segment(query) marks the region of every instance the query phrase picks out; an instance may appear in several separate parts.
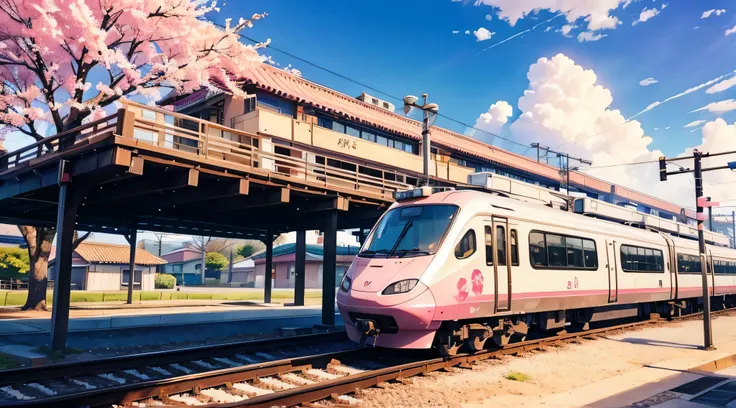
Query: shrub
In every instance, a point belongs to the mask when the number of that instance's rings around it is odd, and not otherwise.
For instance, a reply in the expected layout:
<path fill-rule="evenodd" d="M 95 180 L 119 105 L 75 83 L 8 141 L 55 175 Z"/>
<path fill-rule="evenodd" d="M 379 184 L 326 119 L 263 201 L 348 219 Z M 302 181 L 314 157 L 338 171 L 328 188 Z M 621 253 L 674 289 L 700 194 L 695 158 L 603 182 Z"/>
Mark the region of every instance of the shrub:
<path fill-rule="evenodd" d="M 507 379 L 508 380 L 514 381 L 525 382 L 531 380 L 531 378 L 528 374 L 521 372 L 513 371 L 511 372 L 510 372 L 503 377 Z"/>
<path fill-rule="evenodd" d="M 229 263 L 227 258 L 223 255 L 217 252 L 206 252 L 205 262 L 207 270 L 219 271 L 228 266 Z"/>
<path fill-rule="evenodd" d="M 173 275 L 167 274 L 157 273 L 155 276 L 155 289 L 173 289 L 176 284 L 176 279 Z"/>
<path fill-rule="evenodd" d="M 27 273 L 30 268 L 30 262 L 27 250 L 16 248 L 0 248 L 0 279 L 27 279 Z"/>

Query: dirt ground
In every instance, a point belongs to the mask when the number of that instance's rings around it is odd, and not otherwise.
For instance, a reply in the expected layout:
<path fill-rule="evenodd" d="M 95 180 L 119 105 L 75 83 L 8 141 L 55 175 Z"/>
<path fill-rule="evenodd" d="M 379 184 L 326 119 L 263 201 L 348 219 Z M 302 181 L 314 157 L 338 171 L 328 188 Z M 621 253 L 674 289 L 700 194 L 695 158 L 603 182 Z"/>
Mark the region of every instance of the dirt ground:
<path fill-rule="evenodd" d="M 678 357 L 703 355 L 697 347 L 702 341 L 702 320 L 693 320 L 627 331 L 619 335 L 613 335 L 597 340 L 584 340 L 578 344 L 569 344 L 558 347 L 548 347 L 545 351 L 533 352 L 520 357 L 505 356 L 500 360 L 490 360 L 477 364 L 473 370 L 455 369 L 450 373 L 441 372 L 422 377 L 412 377 L 407 384 L 393 383 L 383 389 L 375 388 L 360 391 L 356 396 L 362 400 L 362 407 L 380 408 L 393 407 L 461 407 L 466 408 L 489 407 L 545 406 L 543 398 L 586 385 L 658 362 Z M 714 340 L 716 344 L 736 340 L 736 316 L 723 316 L 714 319 Z M 579 406 L 571 400 L 569 407 Z"/>

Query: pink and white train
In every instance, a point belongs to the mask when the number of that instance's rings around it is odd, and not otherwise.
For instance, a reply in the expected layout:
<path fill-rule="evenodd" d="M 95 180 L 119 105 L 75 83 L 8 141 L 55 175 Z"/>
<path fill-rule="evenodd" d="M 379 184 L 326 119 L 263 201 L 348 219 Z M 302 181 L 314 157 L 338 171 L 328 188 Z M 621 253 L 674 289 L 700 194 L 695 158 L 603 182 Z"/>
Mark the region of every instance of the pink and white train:
<path fill-rule="evenodd" d="M 350 338 L 357 342 L 392 348 L 438 348 L 443 355 L 455 354 L 463 344 L 470 350 L 482 349 L 488 340 L 500 345 L 525 337 L 529 330 L 586 330 L 591 322 L 659 313 L 666 315 L 697 309 L 702 301 L 702 275 L 697 241 L 647 229 L 634 227 L 476 190 L 455 190 L 436 192 L 426 187 L 407 193 L 385 213 L 370 233 L 338 289 L 337 303 Z M 708 278 L 714 307 L 731 303 L 731 296 L 736 293 L 736 250 L 716 245 L 707 245 Z"/>

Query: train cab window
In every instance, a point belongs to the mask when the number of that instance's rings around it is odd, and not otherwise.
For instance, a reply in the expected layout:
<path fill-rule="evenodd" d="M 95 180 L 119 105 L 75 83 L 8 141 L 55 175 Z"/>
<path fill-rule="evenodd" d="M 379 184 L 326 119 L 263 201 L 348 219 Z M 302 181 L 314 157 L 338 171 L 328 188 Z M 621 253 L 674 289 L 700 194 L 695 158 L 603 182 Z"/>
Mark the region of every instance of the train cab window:
<path fill-rule="evenodd" d="M 664 259 L 662 251 L 658 249 L 646 248 L 628 245 L 621 245 L 620 249 L 620 253 L 622 268 L 625 272 L 647 272 L 658 273 L 664 271 Z"/>
<path fill-rule="evenodd" d="M 485 240 L 485 250 L 486 264 L 492 267 L 493 263 L 493 243 L 492 230 L 490 226 L 485 226 L 484 230 Z"/>
<path fill-rule="evenodd" d="M 510 237 L 511 257 L 511 261 L 513 266 L 519 266 L 518 249 L 518 243 L 517 232 L 514 228 L 510 232 Z"/>
<path fill-rule="evenodd" d="M 532 266 L 536 268 L 563 269 L 583 269 L 596 270 L 598 267 L 596 247 L 594 240 L 579 237 L 567 236 L 549 233 L 535 232 L 529 234 L 530 255 Z"/>
<path fill-rule="evenodd" d="M 682 254 L 678 254 L 677 259 L 678 272 L 683 274 L 694 273 L 701 273 L 702 269 L 700 259 L 700 257 L 695 255 Z"/>
<path fill-rule="evenodd" d="M 474 230 L 470 228 L 466 233 L 457 245 L 455 249 L 455 254 L 456 258 L 461 259 L 465 259 L 471 256 L 475 252 L 476 248 L 476 242 Z"/>
<path fill-rule="evenodd" d="M 507 262 L 506 261 L 506 238 L 505 227 L 501 226 L 496 226 L 496 236 L 497 252 L 498 266 L 506 266 Z"/>

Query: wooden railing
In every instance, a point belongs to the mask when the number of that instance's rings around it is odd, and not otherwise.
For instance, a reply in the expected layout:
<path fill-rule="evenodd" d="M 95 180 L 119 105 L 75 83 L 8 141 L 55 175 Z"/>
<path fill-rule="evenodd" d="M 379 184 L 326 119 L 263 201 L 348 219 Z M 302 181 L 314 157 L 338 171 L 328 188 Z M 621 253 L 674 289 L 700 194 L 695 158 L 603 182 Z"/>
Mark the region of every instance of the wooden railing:
<path fill-rule="evenodd" d="M 0 156 L 0 172 L 27 164 L 33 160 L 55 153 L 61 152 L 67 150 L 85 142 L 92 137 L 115 131 L 118 126 L 118 118 L 120 115 L 120 111 L 98 120 L 92 121 L 79 127 L 68 130 L 46 138 L 33 144 L 24 147 L 20 149 Z"/>
<path fill-rule="evenodd" d="M 393 191 L 410 188 L 404 181 L 407 175 L 340 159 L 312 151 L 274 142 L 271 138 L 246 132 L 201 119 L 131 102 L 124 102 L 124 122 L 120 136 L 132 138 L 142 142 L 177 151 L 184 155 L 192 155 L 212 161 L 219 161 L 226 166 L 243 166 L 287 176 L 291 179 L 305 181 L 327 187 L 337 187 L 377 194 L 390 195 Z"/>

